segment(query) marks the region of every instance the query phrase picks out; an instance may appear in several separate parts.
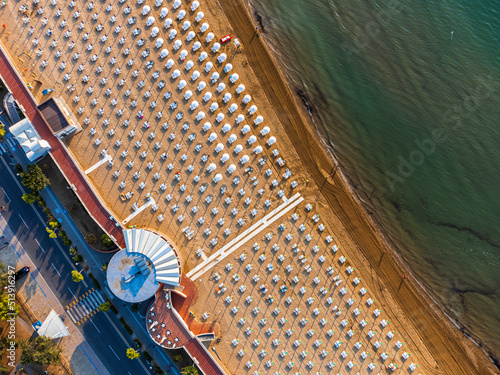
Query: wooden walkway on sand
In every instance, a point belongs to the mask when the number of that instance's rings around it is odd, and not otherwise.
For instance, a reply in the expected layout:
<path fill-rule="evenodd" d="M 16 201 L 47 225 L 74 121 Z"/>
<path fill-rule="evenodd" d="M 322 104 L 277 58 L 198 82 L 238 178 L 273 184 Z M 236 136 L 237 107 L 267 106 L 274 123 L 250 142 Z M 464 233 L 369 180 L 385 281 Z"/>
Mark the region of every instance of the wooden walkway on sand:
<path fill-rule="evenodd" d="M 51 131 L 49 126 L 36 108 L 38 104 L 29 91 L 23 80 L 13 65 L 5 50 L 0 45 L 0 74 L 4 82 L 20 105 L 24 107 L 26 115 L 33 124 L 40 136 L 50 144 L 51 148 L 50 154 L 70 185 L 74 186 L 74 190 L 80 200 L 84 205 L 88 212 L 105 231 L 111 236 L 113 236 L 120 247 L 124 248 L 125 245 L 121 227 L 115 227 L 115 222 L 110 220 L 111 213 L 106 209 L 66 148 L 60 140 Z"/>

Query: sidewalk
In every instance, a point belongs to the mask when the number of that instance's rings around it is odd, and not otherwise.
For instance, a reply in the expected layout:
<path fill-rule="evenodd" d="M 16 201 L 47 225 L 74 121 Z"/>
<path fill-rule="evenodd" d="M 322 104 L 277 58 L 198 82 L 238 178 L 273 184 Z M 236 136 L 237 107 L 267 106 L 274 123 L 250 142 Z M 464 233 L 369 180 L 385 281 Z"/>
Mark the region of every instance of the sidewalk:
<path fill-rule="evenodd" d="M 109 373 L 77 328 L 66 315 L 63 307 L 33 263 L 8 225 L 4 218 L 0 214 L 0 229 L 2 233 L 10 243 L 8 247 L 3 249 L 0 253 L 0 260 L 7 266 L 12 266 L 18 269 L 25 265 L 29 266 L 31 270 L 30 275 L 17 285 L 19 288 L 17 292 L 29 305 L 34 315 L 39 319 L 43 321 L 48 314 L 53 309 L 60 315 L 68 329 L 70 336 L 64 337 L 61 341 L 62 354 L 70 364 L 72 370 L 75 374 L 90 375 L 109 375 Z M 8 249 L 13 251 L 6 251 Z"/>

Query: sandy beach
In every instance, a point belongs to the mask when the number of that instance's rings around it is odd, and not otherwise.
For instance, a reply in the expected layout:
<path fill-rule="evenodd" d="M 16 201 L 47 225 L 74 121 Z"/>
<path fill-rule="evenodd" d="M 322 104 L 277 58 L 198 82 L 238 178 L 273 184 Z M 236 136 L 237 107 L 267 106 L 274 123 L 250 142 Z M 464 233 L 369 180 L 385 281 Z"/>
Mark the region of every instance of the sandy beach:
<path fill-rule="evenodd" d="M 119 221 L 165 234 L 179 247 L 186 274 L 267 214 L 287 203 L 286 199 L 298 193 L 305 200 L 201 274 L 195 272 L 198 298 L 189 308 L 200 322 L 215 328 L 221 340 L 216 346 L 226 373 L 322 372 L 359 371 L 390 372 L 390 364 L 397 366 L 395 373 L 444 374 L 495 374 L 495 369 L 482 352 L 459 332 L 422 290 L 395 253 L 389 249 L 319 141 L 302 103 L 290 90 L 242 0 L 222 2 L 207 0 L 191 11 L 194 2 L 182 3 L 177 10 L 171 0 L 157 7 L 151 0 L 140 5 L 132 1 L 105 3 L 58 4 L 42 1 L 36 8 L 28 4 L 30 20 L 23 24 L 18 2 L 9 3 L 0 10 L 5 27 L 1 38 L 18 64 L 19 70 L 34 87 L 33 93 L 41 103 L 43 88 L 54 87 L 53 94 L 62 96 L 78 118 L 84 130 L 66 144 L 84 171 L 108 156 L 112 159 L 86 175 Z M 215 41 L 231 32 L 233 39 L 215 52 L 210 51 Z M 147 192 L 155 203 L 130 220 L 125 220 L 147 201 Z M 173 23 L 167 30 L 159 9 L 166 7 Z M 146 3 L 151 7 L 145 16 L 140 13 Z M 199 28 L 207 21 L 210 29 L 202 33 Z M 119 194 L 134 193 L 130 199 L 122 200 Z M 208 32 L 214 32 L 214 39 L 206 42 Z M 163 49 L 170 51 L 167 57 L 158 56 Z M 241 102 L 247 94 L 252 96 L 249 103 Z M 174 49 L 175 40 L 181 40 L 181 48 Z M 159 28 L 158 35 L 151 37 L 154 26 Z M 171 29 L 177 29 L 177 36 L 169 37 Z M 164 68 L 168 60 L 173 58 L 173 66 Z M 151 26 L 146 23 L 152 14 L 155 18 Z M 158 37 L 163 38 L 163 45 L 157 48 Z M 206 68 L 209 61 L 214 64 L 210 72 Z M 212 82 L 215 70 L 221 76 Z M 180 55 L 184 49 L 188 55 L 182 60 Z M 177 88 L 183 78 L 186 87 Z M 181 9 L 187 14 L 178 20 Z M 208 55 L 200 62 L 201 51 Z M 198 22 L 199 10 L 205 16 Z M 180 76 L 171 78 L 177 68 Z M 233 163 L 234 173 L 226 170 Z M 207 91 L 213 96 L 204 101 Z M 221 181 L 213 180 L 219 172 Z M 55 31 L 47 36 L 48 27 Z"/>

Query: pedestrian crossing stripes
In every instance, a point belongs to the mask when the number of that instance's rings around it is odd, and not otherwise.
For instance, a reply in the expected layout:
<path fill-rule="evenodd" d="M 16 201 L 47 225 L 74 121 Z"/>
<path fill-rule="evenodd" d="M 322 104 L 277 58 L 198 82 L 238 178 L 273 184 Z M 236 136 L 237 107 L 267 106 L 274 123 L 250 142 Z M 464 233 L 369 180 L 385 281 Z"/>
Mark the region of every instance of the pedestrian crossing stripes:
<path fill-rule="evenodd" d="M 2 143 L 0 143 L 0 155 L 1 155 L 8 151 L 10 147 L 11 148 L 15 148 L 15 143 L 13 139 L 9 138 L 4 138 L 5 141 Z"/>
<path fill-rule="evenodd" d="M 99 309 L 99 305 L 105 302 L 105 301 L 98 291 L 93 288 L 84 293 L 84 294 L 66 306 L 66 312 L 73 322 L 74 323 L 79 325 L 84 322 L 90 317 L 94 315 Z"/>

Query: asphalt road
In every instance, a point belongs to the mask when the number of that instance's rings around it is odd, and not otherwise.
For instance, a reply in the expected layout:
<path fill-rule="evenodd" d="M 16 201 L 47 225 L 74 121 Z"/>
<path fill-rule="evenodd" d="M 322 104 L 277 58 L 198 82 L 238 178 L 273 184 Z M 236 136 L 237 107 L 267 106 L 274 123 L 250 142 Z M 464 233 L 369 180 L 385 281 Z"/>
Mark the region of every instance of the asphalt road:
<path fill-rule="evenodd" d="M 39 271 L 62 305 L 65 306 L 83 294 L 93 286 L 92 281 L 85 275 L 84 282 L 78 283 L 73 282 L 71 278 L 71 271 L 75 269 L 82 270 L 74 265 L 57 240 L 49 238 L 42 219 L 42 212 L 25 203 L 21 198 L 22 193 L 15 179 L 15 172 L 5 166 L 12 161 L 7 154 L 0 157 L 0 205 L 5 206 L 6 210 L 2 214 Z M 132 340 L 113 313 L 99 312 L 78 327 L 90 345 L 111 374 L 128 374 L 132 375 L 153 374 L 146 362 L 142 359 L 131 361 L 126 356 L 126 349 L 133 346 Z M 100 291 L 101 295 L 106 298 L 105 292 Z"/>

